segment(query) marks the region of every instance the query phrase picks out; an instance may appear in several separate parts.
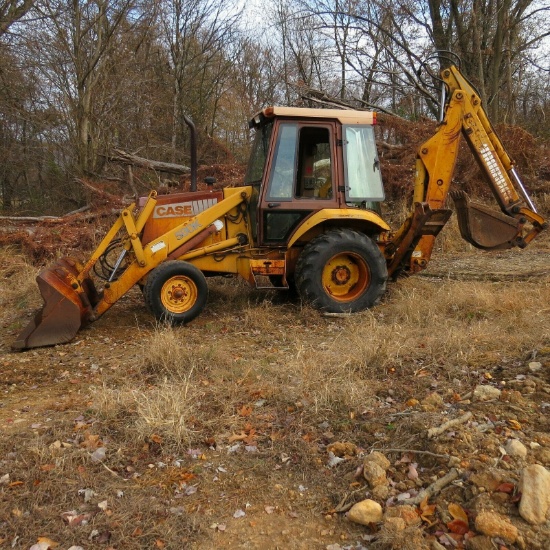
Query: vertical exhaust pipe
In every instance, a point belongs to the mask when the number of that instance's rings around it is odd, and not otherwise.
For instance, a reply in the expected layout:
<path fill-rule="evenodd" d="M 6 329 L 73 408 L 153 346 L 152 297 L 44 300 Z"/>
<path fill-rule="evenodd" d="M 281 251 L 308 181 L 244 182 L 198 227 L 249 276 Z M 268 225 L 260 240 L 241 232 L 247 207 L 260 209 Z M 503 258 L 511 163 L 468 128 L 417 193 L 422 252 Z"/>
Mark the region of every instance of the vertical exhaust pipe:
<path fill-rule="evenodd" d="M 191 164 L 191 186 L 190 190 L 193 192 L 197 191 L 197 136 L 196 127 L 192 120 L 186 115 L 183 115 L 184 120 L 190 131 Z"/>

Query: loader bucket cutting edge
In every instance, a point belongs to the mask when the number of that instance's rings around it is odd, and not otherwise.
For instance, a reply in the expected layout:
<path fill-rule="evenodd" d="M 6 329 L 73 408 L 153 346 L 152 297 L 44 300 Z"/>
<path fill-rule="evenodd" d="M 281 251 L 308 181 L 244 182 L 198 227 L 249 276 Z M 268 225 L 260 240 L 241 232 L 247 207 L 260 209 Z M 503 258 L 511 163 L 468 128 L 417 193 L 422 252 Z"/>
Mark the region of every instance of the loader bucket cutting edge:
<path fill-rule="evenodd" d="M 451 192 L 457 211 L 457 217 L 461 236 L 468 242 L 477 248 L 485 250 L 504 249 L 512 248 L 515 244 L 514 242 L 520 233 L 519 222 L 514 218 L 493 210 L 481 204 L 470 201 L 468 196 L 462 191 Z"/>
<path fill-rule="evenodd" d="M 90 311 L 90 307 L 85 305 L 79 295 L 73 288 L 70 283 L 71 278 L 77 275 L 80 268 L 79 264 L 70 259 L 61 259 L 53 266 L 40 272 L 36 279 L 44 302 L 42 309 L 37 312 L 29 324 L 19 335 L 12 345 L 12 349 L 21 350 L 64 343 L 68 342 L 73 339 L 81 327 L 87 324 Z M 87 279 L 84 286 L 95 294 L 95 289 L 92 281 Z M 90 297 L 95 300 L 95 295 Z"/>

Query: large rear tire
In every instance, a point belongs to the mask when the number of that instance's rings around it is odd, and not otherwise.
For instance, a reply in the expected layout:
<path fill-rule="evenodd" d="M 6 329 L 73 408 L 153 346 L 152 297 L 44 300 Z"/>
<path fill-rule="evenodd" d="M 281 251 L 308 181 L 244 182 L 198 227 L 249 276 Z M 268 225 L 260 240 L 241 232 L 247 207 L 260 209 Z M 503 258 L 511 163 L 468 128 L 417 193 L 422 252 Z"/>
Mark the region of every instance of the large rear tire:
<path fill-rule="evenodd" d="M 201 271 L 192 264 L 182 261 L 169 261 L 161 264 L 150 273 L 143 289 L 143 293 L 146 304 L 157 320 L 175 325 L 186 323 L 192 320 L 202 312 L 206 304 L 208 296 L 208 288 L 206 279 Z"/>
<path fill-rule="evenodd" d="M 296 267 L 296 282 L 301 298 L 318 309 L 333 313 L 358 312 L 373 306 L 385 292 L 388 275 L 385 259 L 377 245 L 364 234 L 348 229 L 336 229 L 320 235 L 307 244 L 299 258 Z"/>

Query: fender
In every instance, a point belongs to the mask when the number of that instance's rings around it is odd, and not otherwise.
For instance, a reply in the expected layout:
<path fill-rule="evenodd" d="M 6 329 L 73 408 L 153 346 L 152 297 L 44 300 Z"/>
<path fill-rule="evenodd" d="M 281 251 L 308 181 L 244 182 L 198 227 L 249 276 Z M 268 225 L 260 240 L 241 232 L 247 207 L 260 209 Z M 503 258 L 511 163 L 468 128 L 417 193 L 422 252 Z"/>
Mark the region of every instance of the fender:
<path fill-rule="evenodd" d="M 293 244 L 312 228 L 328 220 L 332 222 L 336 220 L 346 220 L 359 222 L 363 222 L 367 224 L 374 225 L 381 231 L 390 231 L 389 225 L 376 213 L 368 210 L 350 209 L 324 209 L 314 213 L 313 215 L 309 217 L 296 229 L 288 243 L 288 248 L 292 248 Z"/>

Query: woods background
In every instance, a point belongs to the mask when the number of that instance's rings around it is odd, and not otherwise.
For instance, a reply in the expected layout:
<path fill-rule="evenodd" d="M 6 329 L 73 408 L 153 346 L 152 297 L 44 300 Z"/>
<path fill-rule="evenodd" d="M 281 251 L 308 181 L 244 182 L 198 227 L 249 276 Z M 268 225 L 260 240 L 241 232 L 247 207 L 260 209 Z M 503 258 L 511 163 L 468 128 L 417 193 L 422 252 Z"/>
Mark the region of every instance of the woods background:
<path fill-rule="evenodd" d="M 527 157 L 537 150 L 539 160 L 530 167 L 534 178 L 550 178 L 550 164 L 544 151 L 550 134 L 547 121 L 550 91 L 548 44 L 550 7 L 544 2 L 524 0 L 325 0 L 259 0 L 251 5 L 233 0 L 0 0 L 0 210 L 5 214 L 61 214 L 86 205 L 88 188 L 75 182 L 80 178 L 108 178 L 125 181 L 125 165 L 108 162 L 117 149 L 165 162 L 188 164 L 188 131 L 182 117 L 191 116 L 199 131 L 199 163 L 206 164 L 245 163 L 250 137 L 245 121 L 258 109 L 269 104 L 314 106 L 322 98 L 397 115 L 400 120 L 420 121 L 436 116 L 439 92 L 421 64 L 434 50 L 451 50 L 462 59 L 462 70 L 478 88 L 493 123 L 514 126 L 513 141 Z M 388 131 L 382 136 L 386 145 L 399 145 L 404 135 Z M 138 178 L 137 187 L 154 187 L 162 183 L 156 174 L 150 182 Z"/>

